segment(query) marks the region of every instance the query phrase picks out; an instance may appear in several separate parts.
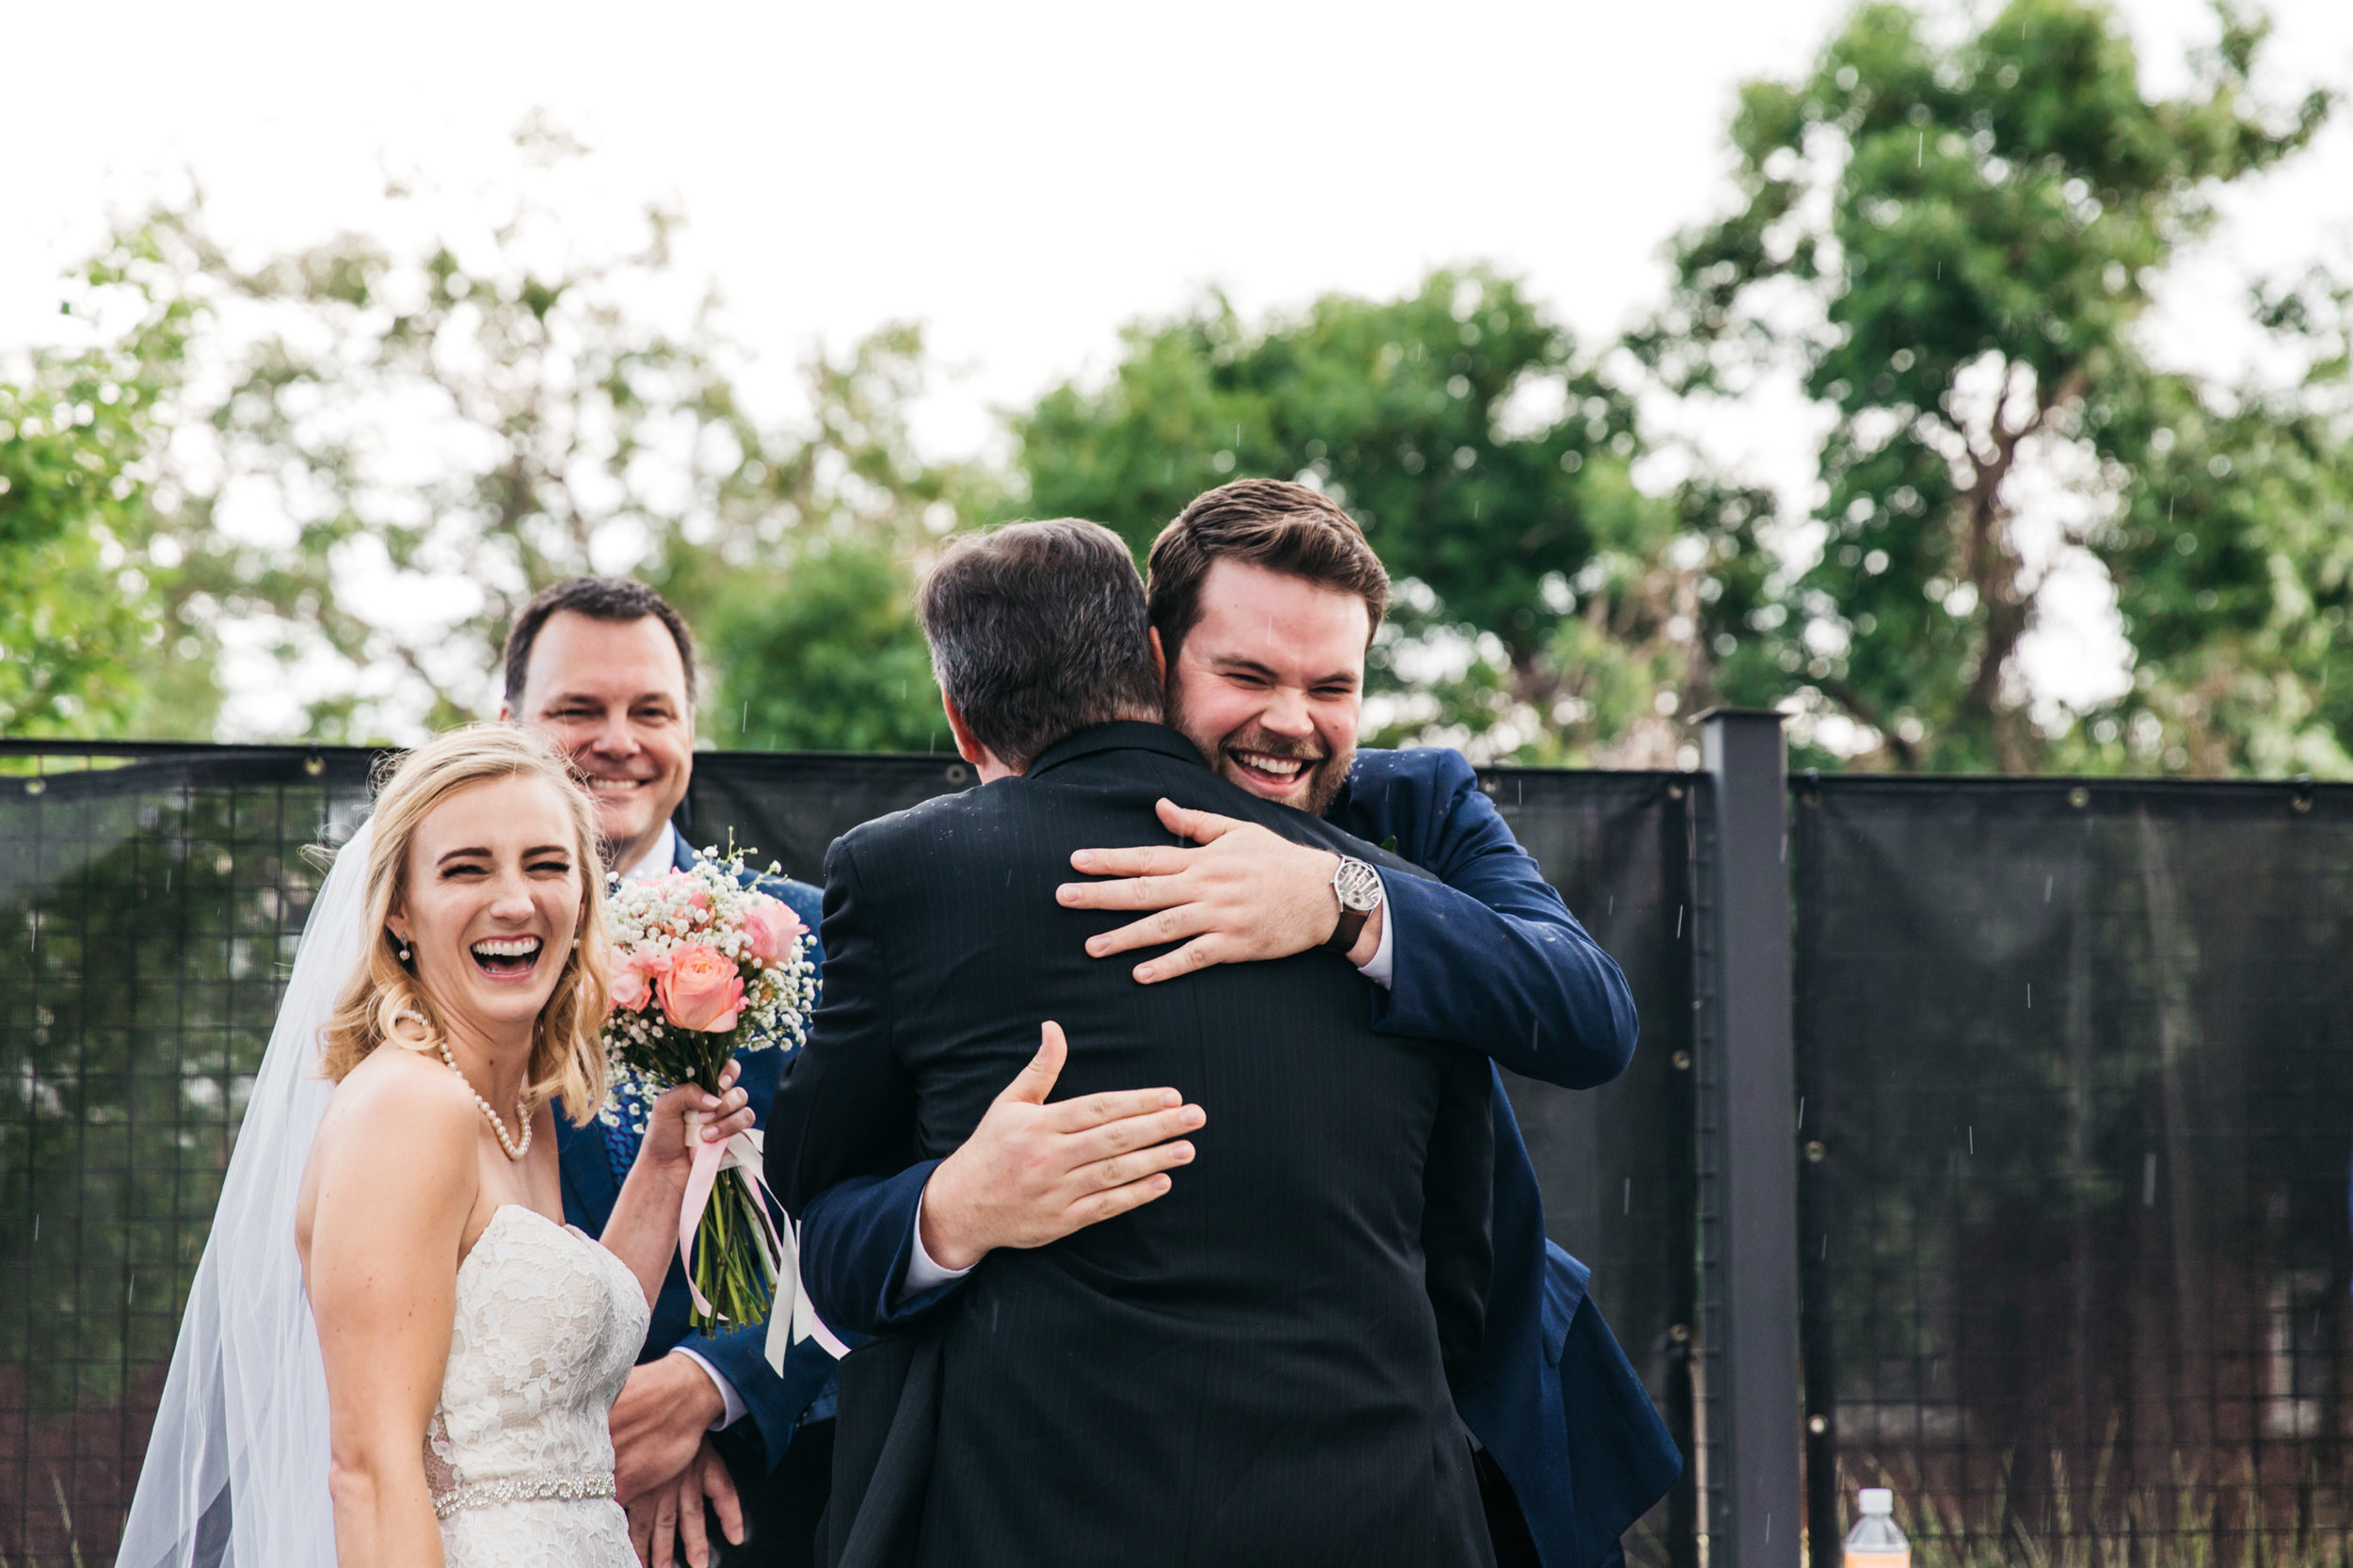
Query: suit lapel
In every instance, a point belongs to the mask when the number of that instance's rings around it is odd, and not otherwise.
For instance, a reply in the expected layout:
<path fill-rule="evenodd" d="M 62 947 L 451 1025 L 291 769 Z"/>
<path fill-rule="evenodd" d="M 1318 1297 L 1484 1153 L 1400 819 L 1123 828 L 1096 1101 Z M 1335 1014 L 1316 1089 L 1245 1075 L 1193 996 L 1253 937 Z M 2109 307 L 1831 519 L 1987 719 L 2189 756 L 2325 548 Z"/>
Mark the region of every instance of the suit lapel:
<path fill-rule="evenodd" d="M 602 1124 L 593 1121 L 586 1127 L 574 1127 L 558 1112 L 559 1163 L 568 1209 L 596 1222 L 593 1225 L 584 1224 L 583 1229 L 600 1230 L 617 1201 L 618 1188 L 613 1175 Z"/>

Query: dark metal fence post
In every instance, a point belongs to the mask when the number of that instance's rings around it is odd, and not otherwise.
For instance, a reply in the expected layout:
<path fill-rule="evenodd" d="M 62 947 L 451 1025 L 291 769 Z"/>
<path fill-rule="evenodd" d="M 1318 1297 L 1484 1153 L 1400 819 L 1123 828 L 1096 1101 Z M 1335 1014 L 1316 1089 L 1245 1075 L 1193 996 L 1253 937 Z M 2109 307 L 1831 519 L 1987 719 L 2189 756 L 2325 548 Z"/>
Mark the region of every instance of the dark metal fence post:
<path fill-rule="evenodd" d="M 1702 1126 L 1703 1177 L 1714 1190 L 1703 1207 L 1703 1327 L 1713 1386 L 1708 1392 L 1716 1430 L 1709 1432 L 1708 1568 L 1793 1568 L 1800 1562 L 1801 1463 L 1790 902 L 1786 859 L 1787 806 L 1785 754 L 1780 713 L 1718 710 L 1703 716 L 1704 764 L 1713 797 L 1703 831 L 1712 841 L 1700 868 L 1704 930 Z"/>

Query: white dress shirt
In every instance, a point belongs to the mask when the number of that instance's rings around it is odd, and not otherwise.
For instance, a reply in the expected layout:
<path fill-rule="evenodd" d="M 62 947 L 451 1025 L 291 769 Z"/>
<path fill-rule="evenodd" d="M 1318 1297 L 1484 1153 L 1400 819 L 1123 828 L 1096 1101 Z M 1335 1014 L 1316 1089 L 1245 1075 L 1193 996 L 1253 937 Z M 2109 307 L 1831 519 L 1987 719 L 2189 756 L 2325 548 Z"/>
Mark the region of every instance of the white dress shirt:
<path fill-rule="evenodd" d="M 669 1352 L 691 1360 L 708 1375 L 723 1398 L 723 1413 L 712 1421 L 708 1430 L 718 1431 L 732 1425 L 747 1413 L 747 1405 L 731 1382 L 704 1356 L 681 1345 Z M 622 872 L 624 880 L 638 881 L 661 875 L 675 868 L 678 839 L 675 825 L 667 824 L 649 851 Z"/>
<path fill-rule="evenodd" d="M 901 1302 L 968 1274 L 978 1263 L 952 1271 L 935 1261 L 923 1247 L 920 1232 L 922 1203 L 920 1195 L 913 1246 L 899 1298 Z M 1381 932 L 1373 956 L 1358 967 L 1360 973 L 1385 990 L 1390 986 L 1394 969 L 1394 922 L 1387 904 L 1385 875 Z"/>

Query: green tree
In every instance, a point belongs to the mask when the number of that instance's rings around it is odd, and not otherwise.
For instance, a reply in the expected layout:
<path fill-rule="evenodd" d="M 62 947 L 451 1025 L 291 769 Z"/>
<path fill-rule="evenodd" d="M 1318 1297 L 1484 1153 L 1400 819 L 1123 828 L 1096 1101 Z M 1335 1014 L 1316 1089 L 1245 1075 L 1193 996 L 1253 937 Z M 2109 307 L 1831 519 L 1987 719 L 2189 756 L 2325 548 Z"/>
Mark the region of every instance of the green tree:
<path fill-rule="evenodd" d="M 1081 514 L 1116 527 L 1140 552 L 1193 494 L 1242 473 L 1304 478 L 1350 507 L 1401 585 L 1396 628 L 1375 650 L 1374 678 L 1401 696 L 1401 727 L 1479 735 L 1489 752 L 1656 760 L 1659 712 L 1706 700 L 1763 574 L 1750 522 L 1755 497 L 1701 506 L 1639 490 L 1628 471 L 1641 454 L 1631 400 L 1513 280 L 1482 270 L 1433 272 L 1414 294 L 1386 302 L 1327 295 L 1302 312 L 1247 323 L 1218 296 L 1176 319 L 1129 328 L 1123 360 L 1103 386 L 1061 385 L 1013 422 L 1022 482 L 1016 503 L 1032 515 Z"/>
<path fill-rule="evenodd" d="M 1835 419 L 1822 452 L 1821 553 L 1753 622 L 1773 646 L 1781 696 L 1863 726 L 1869 759 L 1902 767 L 2024 771 L 2054 762 L 2204 769 L 2321 754 L 2343 765 L 2313 688 L 2328 663 L 2303 631 L 2345 603 L 2342 536 L 2346 476 L 2312 389 L 2218 389 L 2151 363 L 2140 330 L 2158 277 L 2213 222 L 2217 189 L 2268 168 L 2306 145 L 2330 106 L 2321 92 L 2284 111 L 2259 103 L 2249 87 L 2266 24 L 2225 8 L 2217 44 L 2193 57 L 2195 88 L 2177 100 L 2144 96 L 2133 50 L 2112 12 L 2086 0 L 2014 0 L 1988 24 L 1945 44 L 1910 6 L 1870 3 L 1852 13 L 1805 81 L 1750 84 L 1733 125 L 1740 203 L 1732 216 L 1681 241 L 1673 305 L 1635 345 L 1679 392 L 1740 394 L 1768 368 L 1793 364 Z M 2139 659 L 2133 695 L 2083 728 L 2038 721 L 2017 661 L 2058 555 L 2086 551 L 2108 572 Z"/>
<path fill-rule="evenodd" d="M 0 376 L 0 734 L 88 735 L 116 728 L 151 711 L 140 671 L 168 632 L 160 583 L 180 561 L 173 543 L 154 538 L 152 470 L 161 434 L 157 410 L 182 383 L 189 337 L 200 313 L 193 302 L 154 286 L 152 252 L 121 245 L 85 269 L 83 296 L 120 296 L 135 313 L 130 327 L 109 341 L 79 351 L 44 349 L 23 356 L 15 374 Z M 180 705 L 209 714 L 202 690 L 183 690 Z"/>
<path fill-rule="evenodd" d="M 44 638 L 40 660 L 0 681 L 0 712 L 12 727 L 75 720 L 138 733 L 210 733 L 224 648 L 259 648 L 308 681 L 300 732 L 324 741 L 373 739 L 483 715 L 495 704 L 497 650 L 514 613 L 539 587 L 582 571 L 631 572 L 662 591 L 708 635 L 729 605 L 713 654 L 724 669 L 765 611 L 792 618 L 799 563 L 839 544 L 911 557 L 991 493 L 978 466 L 927 463 L 909 439 L 903 412 L 927 375 L 920 330 L 888 324 L 843 354 L 813 353 L 803 367 L 801 415 L 764 419 L 740 396 L 744 355 L 722 334 L 715 296 L 673 330 L 635 302 L 670 293 L 672 214 L 648 212 L 644 248 L 631 254 L 568 259 L 554 222 L 525 196 L 494 233 L 394 250 L 359 234 L 247 265 L 216 243 L 200 205 L 157 209 L 118 235 L 89 270 L 90 311 L 121 328 L 107 350 L 37 361 L 24 389 L 7 385 L 0 547 L 27 562 L 0 608 L 0 638 Z M 795 744 L 859 744 L 853 733 L 925 734 L 916 717 L 873 730 L 873 712 L 825 736 L 795 721 Z M 577 149 L 536 124 L 519 136 L 528 162 L 557 162 Z M 200 379 L 180 374 L 192 353 L 208 367 Z"/>
<path fill-rule="evenodd" d="M 644 253 L 550 271 L 523 263 L 534 236 L 526 224 L 501 232 L 497 251 L 466 264 L 447 246 L 400 259 L 353 238 L 242 273 L 208 254 L 205 264 L 272 325 L 237 360 L 232 392 L 209 413 L 229 480 L 207 495 L 190 558 L 202 560 L 222 615 L 269 626 L 283 659 L 340 658 L 353 674 L 346 692 L 312 706 L 312 734 L 379 734 L 406 706 L 438 727 L 488 707 L 500 638 L 524 600 L 552 581 L 585 571 L 630 571 L 664 593 L 698 624 L 744 577 L 766 577 L 806 541 L 856 536 L 912 536 L 953 522 L 957 475 L 914 458 L 896 409 L 921 377 L 922 344 L 914 328 L 887 326 L 840 360 L 818 354 L 806 366 L 807 424 L 765 424 L 745 408 L 709 301 L 687 334 L 669 335 L 618 304 L 667 266 L 666 218 L 654 213 Z M 383 420 L 403 408 L 417 422 L 408 439 L 437 441 L 443 456 L 419 474 L 382 440 Z M 287 524 L 259 542 L 220 523 L 231 498 Z M 382 607 L 404 597 L 436 596 L 455 612 L 394 620 Z M 397 672 L 389 691 L 369 692 L 366 672 Z"/>
<path fill-rule="evenodd" d="M 809 546 L 788 569 L 741 583 L 724 593 L 709 623 L 708 646 L 724 671 L 714 719 L 713 736 L 722 745 L 780 750 L 952 751 L 924 638 L 911 610 L 915 578 L 884 539 Z"/>

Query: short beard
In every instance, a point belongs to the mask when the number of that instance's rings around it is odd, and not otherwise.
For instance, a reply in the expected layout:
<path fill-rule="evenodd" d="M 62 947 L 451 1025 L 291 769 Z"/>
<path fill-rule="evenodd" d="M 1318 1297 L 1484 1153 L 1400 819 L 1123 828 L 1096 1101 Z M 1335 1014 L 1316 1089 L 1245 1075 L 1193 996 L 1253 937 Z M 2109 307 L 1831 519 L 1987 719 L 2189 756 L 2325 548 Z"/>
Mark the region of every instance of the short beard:
<path fill-rule="evenodd" d="M 1298 808 L 1321 817 L 1346 782 L 1354 756 L 1354 745 L 1326 755 L 1314 742 L 1305 744 L 1273 736 L 1253 723 L 1223 736 L 1204 734 L 1190 725 L 1178 692 L 1172 686 L 1168 696 L 1168 722 L 1196 746 L 1216 773 L 1241 787 L 1231 772 L 1230 750 L 1251 751 L 1276 758 L 1296 759 L 1309 764 L 1305 797 L 1294 797 Z"/>

